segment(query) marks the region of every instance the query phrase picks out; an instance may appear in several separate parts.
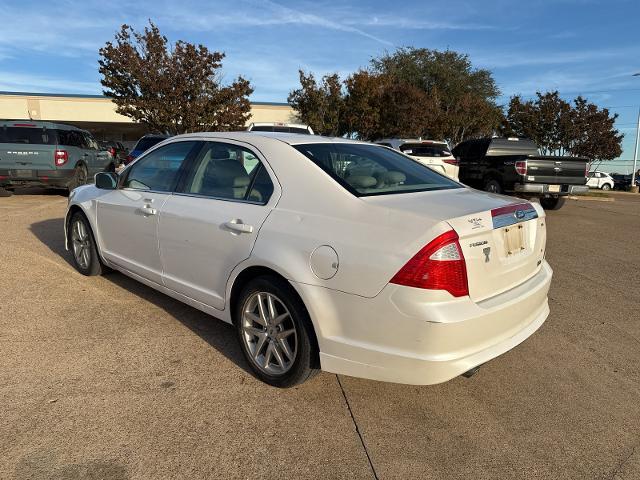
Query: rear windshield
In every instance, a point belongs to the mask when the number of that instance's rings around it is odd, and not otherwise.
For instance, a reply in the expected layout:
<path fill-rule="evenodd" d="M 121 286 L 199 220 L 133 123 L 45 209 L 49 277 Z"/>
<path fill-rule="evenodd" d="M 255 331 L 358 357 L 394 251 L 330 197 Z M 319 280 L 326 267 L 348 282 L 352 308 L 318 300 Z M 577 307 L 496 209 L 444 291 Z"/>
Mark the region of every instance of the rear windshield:
<path fill-rule="evenodd" d="M 33 127 L 0 126 L 0 143 L 30 144 L 49 145 L 57 145 L 57 130 Z"/>
<path fill-rule="evenodd" d="M 448 157 L 452 155 L 451 152 L 446 144 L 425 144 L 405 143 L 398 148 L 403 152 L 408 155 L 422 157 Z"/>
<path fill-rule="evenodd" d="M 305 128 L 284 126 L 254 126 L 251 131 L 273 132 L 286 133 L 310 134 L 309 130 Z"/>
<path fill-rule="evenodd" d="M 143 152 L 147 150 L 161 141 L 165 140 L 165 138 L 159 137 L 145 137 L 147 138 L 142 138 L 136 143 L 135 150 L 143 151 Z"/>
<path fill-rule="evenodd" d="M 390 149 L 374 145 L 342 143 L 316 143 L 296 145 L 292 146 L 307 157 L 353 194 L 357 196 L 365 196 L 426 191 L 457 188 L 462 188 L 459 184 L 425 166 Z"/>

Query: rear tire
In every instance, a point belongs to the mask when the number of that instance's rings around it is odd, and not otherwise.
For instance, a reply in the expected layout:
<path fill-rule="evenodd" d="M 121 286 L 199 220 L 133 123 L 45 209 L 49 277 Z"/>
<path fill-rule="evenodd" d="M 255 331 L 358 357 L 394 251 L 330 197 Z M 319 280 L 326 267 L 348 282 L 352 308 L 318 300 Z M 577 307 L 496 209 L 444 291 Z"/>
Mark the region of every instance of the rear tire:
<path fill-rule="evenodd" d="M 87 183 L 88 175 L 88 171 L 86 165 L 82 164 L 77 165 L 74 171 L 74 176 L 71 182 L 68 187 L 68 191 L 70 192 L 74 189 Z"/>
<path fill-rule="evenodd" d="M 255 376 L 267 384 L 280 388 L 288 388 L 302 383 L 316 375 L 319 371 L 315 366 L 318 354 L 312 324 L 304 304 L 290 285 L 285 281 L 275 276 L 265 275 L 252 280 L 241 290 L 234 312 L 234 321 L 239 342 L 245 358 Z"/>
<path fill-rule="evenodd" d="M 490 179 L 486 181 L 484 186 L 484 190 L 491 193 L 501 194 L 503 191 L 501 184 L 496 180 L 494 179 Z"/>
<path fill-rule="evenodd" d="M 607 191 L 611 189 L 611 188 L 610 184 L 606 183 L 604 184 L 603 184 L 601 188 L 603 191 Z"/>
<path fill-rule="evenodd" d="M 78 211 L 74 213 L 69 223 L 68 230 L 68 235 L 70 242 L 74 265 L 78 272 L 86 276 L 94 276 L 103 274 L 106 269 L 101 260 L 98 254 L 97 247 L 89 222 L 84 214 Z"/>
<path fill-rule="evenodd" d="M 546 210 L 558 210 L 564 205 L 565 201 L 565 197 L 545 197 L 540 199 L 540 203 L 542 207 Z"/>

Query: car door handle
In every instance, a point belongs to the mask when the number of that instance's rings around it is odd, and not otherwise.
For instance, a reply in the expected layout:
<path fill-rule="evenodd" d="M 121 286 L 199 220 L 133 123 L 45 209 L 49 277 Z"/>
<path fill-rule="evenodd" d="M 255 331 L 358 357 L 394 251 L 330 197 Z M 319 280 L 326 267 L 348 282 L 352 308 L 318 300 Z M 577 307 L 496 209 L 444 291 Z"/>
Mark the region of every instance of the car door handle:
<path fill-rule="evenodd" d="M 229 230 L 240 233 L 253 233 L 253 226 L 245 224 L 239 219 L 235 219 L 225 223 L 224 226 Z"/>
<path fill-rule="evenodd" d="M 144 215 L 155 215 L 157 214 L 157 210 L 147 205 L 144 206 L 140 208 L 140 210 Z"/>

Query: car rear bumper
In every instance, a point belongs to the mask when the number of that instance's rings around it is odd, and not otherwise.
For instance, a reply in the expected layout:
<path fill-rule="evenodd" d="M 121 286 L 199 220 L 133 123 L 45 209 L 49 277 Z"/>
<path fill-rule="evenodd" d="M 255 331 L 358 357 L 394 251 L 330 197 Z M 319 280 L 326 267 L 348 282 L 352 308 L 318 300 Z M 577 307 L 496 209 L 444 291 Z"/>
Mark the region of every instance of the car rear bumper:
<path fill-rule="evenodd" d="M 330 372 L 383 381 L 420 385 L 440 383 L 451 379 L 508 351 L 532 335 L 545 321 L 549 312 L 547 297 L 552 275 L 551 267 L 544 260 L 539 272 L 522 284 L 504 293 L 477 303 L 468 297 L 443 299 L 441 292 L 433 292 L 390 284 L 375 298 L 366 298 L 307 285 L 293 283 L 308 307 L 317 333 L 322 369 Z"/>
<path fill-rule="evenodd" d="M 560 185 L 560 191 L 551 191 L 549 184 L 528 184 L 514 184 L 514 191 L 520 193 L 566 196 L 567 195 L 578 195 L 586 193 L 590 190 L 587 185 Z"/>
<path fill-rule="evenodd" d="M 0 170 L 0 186 L 38 185 L 54 187 L 67 187 L 72 180 L 74 175 L 74 169 L 64 170 L 46 170 L 25 169 L 21 170 Z"/>

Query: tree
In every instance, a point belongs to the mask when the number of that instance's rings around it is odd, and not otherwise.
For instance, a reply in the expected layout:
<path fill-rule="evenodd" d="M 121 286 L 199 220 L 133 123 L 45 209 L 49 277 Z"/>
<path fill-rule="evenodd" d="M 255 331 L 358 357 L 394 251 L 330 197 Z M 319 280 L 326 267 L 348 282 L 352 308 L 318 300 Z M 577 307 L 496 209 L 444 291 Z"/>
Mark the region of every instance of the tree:
<path fill-rule="evenodd" d="M 161 34 L 157 26 L 151 22 L 141 34 L 128 25 L 122 25 L 113 42 L 109 42 L 99 51 L 100 57 L 99 63 L 104 95 L 113 99 L 117 112 L 145 124 L 152 130 L 173 134 L 212 130 L 222 131 L 243 129 L 250 116 L 250 103 L 248 97 L 253 91 L 249 82 L 240 76 L 228 86 L 222 85 L 220 71 L 225 53 L 211 51 L 205 46 L 178 41 L 170 48 L 166 37 Z"/>
<path fill-rule="evenodd" d="M 449 50 L 441 51 L 420 48 L 406 47 L 371 61 L 372 72 L 389 75 L 398 81 L 406 83 L 423 91 L 434 103 L 432 113 L 425 118 L 426 122 L 423 127 L 424 135 L 434 138 L 443 138 L 455 144 L 465 139 L 492 135 L 499 126 L 503 117 L 501 107 L 495 102 L 500 92 L 489 70 L 482 69 L 474 69 L 468 55 Z"/>
<path fill-rule="evenodd" d="M 538 91 L 536 100 L 523 101 L 518 95 L 511 98 L 502 131 L 506 135 L 524 137 L 534 140 L 544 155 L 564 155 L 568 154 L 585 157 L 591 160 L 610 160 L 620 155 L 623 136 L 614 126 L 617 115 L 610 115 L 608 109 L 600 109 L 582 97 L 577 97 L 572 104 L 562 99 L 557 91 L 542 94 Z"/>
<path fill-rule="evenodd" d="M 342 93 L 342 84 L 338 74 L 324 75 L 319 85 L 312 73 L 306 74 L 303 70 L 299 70 L 301 88 L 291 91 L 288 97 L 288 101 L 297 114 L 301 121 L 310 126 L 317 133 L 322 135 L 337 136 L 342 134 L 341 118 L 343 113 L 344 99 Z"/>
<path fill-rule="evenodd" d="M 499 92 L 491 75 L 487 70 L 473 69 L 467 56 L 449 50 L 442 52 L 426 49 L 402 48 L 371 61 L 370 69 L 362 69 L 348 76 L 339 89 L 340 81 L 337 75 L 323 77 L 322 84 L 318 84 L 312 74 L 300 73 L 301 88 L 291 92 L 289 100 L 301 119 L 319 131 L 351 136 L 366 140 L 373 140 L 385 137 L 426 137 L 449 140 L 453 144 L 467 138 L 491 135 L 499 126 L 503 117 L 501 108 L 494 103 Z"/>

